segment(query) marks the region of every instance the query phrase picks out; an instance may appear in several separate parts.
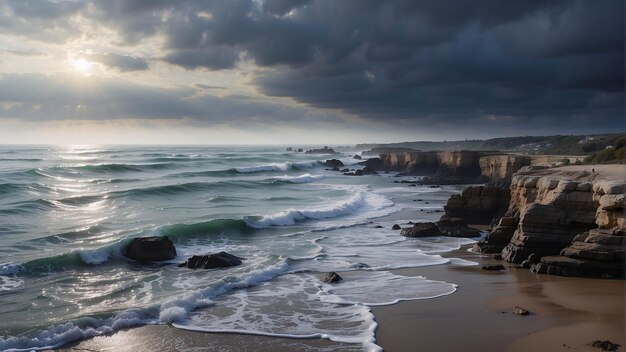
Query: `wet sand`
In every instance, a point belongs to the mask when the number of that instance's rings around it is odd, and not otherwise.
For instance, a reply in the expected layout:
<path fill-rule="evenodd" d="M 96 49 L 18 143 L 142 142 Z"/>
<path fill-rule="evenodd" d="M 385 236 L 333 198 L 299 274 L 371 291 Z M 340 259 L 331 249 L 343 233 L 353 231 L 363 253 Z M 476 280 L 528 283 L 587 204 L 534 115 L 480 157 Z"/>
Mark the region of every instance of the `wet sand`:
<path fill-rule="evenodd" d="M 591 341 L 607 339 L 626 347 L 624 312 L 625 308 L 625 281 L 570 278 L 533 274 L 526 270 L 509 267 L 502 272 L 491 272 L 480 269 L 483 264 L 498 263 L 489 257 L 468 252 L 465 247 L 457 251 L 446 253 L 445 257 L 454 257 L 477 261 L 481 265 L 466 267 L 445 265 L 397 270 L 397 274 L 412 276 L 421 275 L 433 280 L 441 280 L 458 284 L 458 290 L 452 295 L 427 300 L 407 301 L 395 305 L 372 308 L 378 322 L 377 343 L 387 351 L 511 351 L 600 351 L 590 346 Z M 131 351 L 149 350 L 156 351 L 301 351 L 311 350 L 344 351 L 358 346 L 317 339 L 299 340 L 235 334 L 213 334 L 185 331 L 165 325 L 139 327 L 118 332 L 112 335 L 97 337 L 66 346 L 60 350 Z M 516 305 L 529 310 L 530 316 L 521 316 L 511 313 Z"/>

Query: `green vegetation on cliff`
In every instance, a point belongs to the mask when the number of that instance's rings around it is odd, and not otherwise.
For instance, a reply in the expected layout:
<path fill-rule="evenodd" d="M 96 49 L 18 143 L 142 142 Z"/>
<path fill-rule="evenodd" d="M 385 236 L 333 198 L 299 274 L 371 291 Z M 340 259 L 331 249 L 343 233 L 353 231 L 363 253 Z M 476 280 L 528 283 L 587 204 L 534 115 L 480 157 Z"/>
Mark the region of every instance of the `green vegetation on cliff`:
<path fill-rule="evenodd" d="M 624 157 L 626 146 L 626 136 L 622 136 L 612 139 L 612 144 L 606 146 L 599 151 L 590 155 L 585 159 L 585 163 L 595 164 L 606 163 L 611 163 L 624 162 Z"/>
<path fill-rule="evenodd" d="M 506 151 L 527 154 L 554 155 L 585 155 L 600 154 L 597 160 L 605 160 L 608 153 L 604 150 L 609 146 L 613 147 L 616 155 L 619 150 L 623 157 L 623 143 L 617 146 L 619 140 L 624 140 L 624 133 L 615 134 L 564 136 L 560 135 L 552 136 L 529 136 L 496 138 L 484 140 L 446 141 L 439 142 L 423 141 L 382 144 L 360 144 L 356 145 L 356 150 L 365 150 L 375 148 L 407 148 L 426 151 L 441 150 L 465 150 L 488 151 Z"/>

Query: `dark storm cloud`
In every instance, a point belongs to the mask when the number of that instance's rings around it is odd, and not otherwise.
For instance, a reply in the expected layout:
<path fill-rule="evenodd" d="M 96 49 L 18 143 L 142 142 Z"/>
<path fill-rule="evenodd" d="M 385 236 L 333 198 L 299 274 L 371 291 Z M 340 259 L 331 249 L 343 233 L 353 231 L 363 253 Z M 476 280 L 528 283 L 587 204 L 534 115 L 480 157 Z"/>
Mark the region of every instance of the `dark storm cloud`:
<path fill-rule="evenodd" d="M 163 61 L 188 69 L 212 70 L 235 69 L 242 60 L 252 60 L 259 68 L 253 81 L 266 95 L 291 98 L 316 107 L 339 109 L 368 119 L 410 123 L 416 122 L 455 127 L 480 123 L 495 130 L 504 126 L 518 126 L 530 132 L 536 123 L 559 132 L 574 122 L 580 127 L 605 126 L 606 130 L 623 129 L 624 83 L 624 2 L 620 0 L 548 0 L 542 1 L 512 0 L 504 2 L 496 0 L 459 1 L 455 0 L 388 1 L 368 0 L 279 0 L 185 1 L 112 0 L 91 2 L 69 1 L 58 7 L 44 1 L 9 1 L 4 4 L 20 19 L 3 25 L 17 35 L 34 36 L 34 28 L 22 34 L 14 32 L 30 20 L 35 28 L 50 28 L 61 37 L 76 25 L 62 20 L 63 16 L 79 13 L 87 19 L 117 31 L 122 45 L 130 46 L 159 35 Z"/>
<path fill-rule="evenodd" d="M 149 68 L 148 62 L 144 59 L 136 56 L 121 55 L 113 53 L 106 53 L 102 54 L 97 54 L 87 55 L 89 61 L 98 62 L 110 68 L 112 68 L 122 72 L 139 71 L 148 70 Z"/>

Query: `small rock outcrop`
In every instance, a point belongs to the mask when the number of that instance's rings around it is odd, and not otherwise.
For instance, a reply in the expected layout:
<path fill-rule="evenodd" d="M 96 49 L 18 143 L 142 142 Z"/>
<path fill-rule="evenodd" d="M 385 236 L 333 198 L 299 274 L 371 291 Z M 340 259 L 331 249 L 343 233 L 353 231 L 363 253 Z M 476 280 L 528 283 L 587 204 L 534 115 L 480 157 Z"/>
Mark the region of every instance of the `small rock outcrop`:
<path fill-rule="evenodd" d="M 530 315 L 530 312 L 527 310 L 521 307 L 517 306 L 515 306 L 513 310 L 513 313 L 517 315 L 520 315 L 525 316 Z"/>
<path fill-rule="evenodd" d="M 401 230 L 401 227 L 397 224 L 395 224 L 392 226 L 392 230 Z"/>
<path fill-rule="evenodd" d="M 359 155 L 354 155 L 353 158 L 357 160 L 362 160 L 362 157 Z"/>
<path fill-rule="evenodd" d="M 343 280 L 342 277 L 335 272 L 330 272 L 321 276 L 320 279 L 322 282 L 329 283 L 336 283 L 342 280 Z"/>
<path fill-rule="evenodd" d="M 435 224 L 431 222 L 425 222 L 423 223 L 415 223 L 411 228 L 405 228 L 401 230 L 401 235 L 407 237 L 425 237 L 438 236 L 442 236 L 443 234 Z"/>
<path fill-rule="evenodd" d="M 333 149 L 328 147 L 329 146 L 324 146 L 323 148 L 307 150 L 305 153 L 306 154 L 338 154 Z"/>
<path fill-rule="evenodd" d="M 174 245 L 168 237 L 164 236 L 153 236 L 149 237 L 144 237 L 134 238 L 124 250 L 124 255 L 129 258 L 138 261 L 146 262 L 151 261 L 159 261 L 170 260 L 176 257 L 176 250 Z"/>
<path fill-rule="evenodd" d="M 459 237 L 476 237 L 480 236 L 480 231 L 469 227 L 464 223 L 462 219 L 443 219 L 435 223 L 429 222 L 414 223 L 413 227 L 401 229 L 401 235 L 408 237 L 432 237 L 436 236 Z"/>
<path fill-rule="evenodd" d="M 505 267 L 502 265 L 498 264 L 496 265 L 488 265 L 482 266 L 482 270 L 491 271 L 498 271 L 505 270 Z"/>
<path fill-rule="evenodd" d="M 238 257 L 228 253 L 224 252 L 218 252 L 220 253 L 205 255 L 195 255 L 191 257 L 185 262 L 178 265 L 180 267 L 184 267 L 194 269 L 208 269 L 229 267 L 241 265 L 243 260 L 245 260 L 245 258 Z"/>
<path fill-rule="evenodd" d="M 330 160 L 326 160 L 324 163 L 325 166 L 333 168 L 337 167 L 337 168 L 345 166 L 344 165 L 344 164 L 341 160 L 335 159 L 328 159 Z"/>
<path fill-rule="evenodd" d="M 481 235 L 479 230 L 472 228 L 468 227 L 463 219 L 459 218 L 442 218 L 441 220 L 435 223 L 438 228 L 443 234 L 444 236 L 451 237 L 466 237 L 464 238 L 478 237 Z"/>
<path fill-rule="evenodd" d="M 594 340 L 591 344 L 591 346 L 600 349 L 604 351 L 618 351 L 618 350 L 621 345 L 616 343 L 614 343 L 609 340 Z"/>
<path fill-rule="evenodd" d="M 510 194 L 509 190 L 498 187 L 488 186 L 469 186 L 464 189 L 461 195 L 452 195 L 444 207 L 445 213 L 445 217 L 456 218 L 463 218 L 467 223 L 474 224 L 490 224 L 494 218 L 499 218 L 505 213 L 509 205 L 510 199 Z"/>
<path fill-rule="evenodd" d="M 501 253 L 510 241 L 518 225 L 518 219 L 514 217 L 503 217 L 499 219 L 498 224 L 493 228 L 491 230 L 485 238 L 481 239 L 478 243 L 474 245 L 473 250 L 476 252 L 490 254 L 497 253 Z"/>

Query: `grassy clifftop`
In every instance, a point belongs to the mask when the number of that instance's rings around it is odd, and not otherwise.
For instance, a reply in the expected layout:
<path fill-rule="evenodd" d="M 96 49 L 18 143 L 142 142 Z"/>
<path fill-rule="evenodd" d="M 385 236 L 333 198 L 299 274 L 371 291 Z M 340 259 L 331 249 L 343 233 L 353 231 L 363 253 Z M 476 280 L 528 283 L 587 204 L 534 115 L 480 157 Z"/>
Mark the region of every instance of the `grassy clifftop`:
<path fill-rule="evenodd" d="M 410 148 L 416 150 L 450 150 L 505 151 L 529 154 L 552 155 L 587 155 L 600 154 L 600 160 L 608 157 L 609 152 L 603 152 L 609 146 L 618 151 L 621 147 L 623 157 L 624 133 L 611 134 L 566 136 L 557 135 L 553 136 L 528 136 L 496 138 L 483 140 L 445 141 L 439 142 L 423 141 L 381 144 L 360 144 L 356 145 L 356 150 L 365 150 L 375 148 Z"/>

